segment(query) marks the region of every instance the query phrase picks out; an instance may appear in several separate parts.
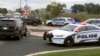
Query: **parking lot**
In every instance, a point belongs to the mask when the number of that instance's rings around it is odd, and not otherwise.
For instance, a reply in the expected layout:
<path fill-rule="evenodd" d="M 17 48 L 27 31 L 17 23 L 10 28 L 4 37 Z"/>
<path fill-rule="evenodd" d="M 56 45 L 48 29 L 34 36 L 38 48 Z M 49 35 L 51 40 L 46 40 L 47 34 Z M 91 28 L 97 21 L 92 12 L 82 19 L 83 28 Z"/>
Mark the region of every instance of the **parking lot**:
<path fill-rule="evenodd" d="M 31 35 L 35 36 L 42 37 L 44 32 L 47 31 L 55 29 L 58 29 L 60 27 L 56 26 L 48 26 L 42 25 L 36 26 L 28 25 L 27 28 L 28 28 Z"/>

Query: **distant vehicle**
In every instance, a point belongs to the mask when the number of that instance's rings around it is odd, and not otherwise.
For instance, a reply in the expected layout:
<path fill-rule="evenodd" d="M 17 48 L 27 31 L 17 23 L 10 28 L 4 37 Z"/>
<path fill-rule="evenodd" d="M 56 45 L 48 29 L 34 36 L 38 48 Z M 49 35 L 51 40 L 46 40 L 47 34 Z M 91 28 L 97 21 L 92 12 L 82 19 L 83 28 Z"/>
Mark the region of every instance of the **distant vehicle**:
<path fill-rule="evenodd" d="M 21 13 L 17 12 L 13 14 L 14 18 L 21 18 L 22 14 L 21 16 Z"/>
<path fill-rule="evenodd" d="M 7 39 L 9 35 L 10 37 L 15 39 L 17 40 L 20 40 L 23 36 L 27 36 L 27 28 L 21 19 L 16 19 L 12 18 L 8 19 L 9 18 L 3 18 L 5 19 L 1 19 L 0 22 L 0 37 L 7 37 Z"/>
<path fill-rule="evenodd" d="M 50 43 L 59 44 L 63 44 L 65 46 L 71 46 L 78 43 L 87 43 L 91 42 L 89 43 L 93 42 L 97 42 L 100 46 L 100 28 L 98 26 L 90 24 L 83 24 L 83 22 L 81 26 L 81 24 L 69 24 L 64 26 L 59 29 L 48 31 L 43 34 L 43 39 L 46 40 L 50 41 Z"/>
<path fill-rule="evenodd" d="M 37 16 L 30 16 L 26 17 L 23 17 L 20 19 L 24 20 L 22 21 L 28 24 L 35 25 L 35 26 L 38 25 L 42 24 L 41 18 Z"/>
<path fill-rule="evenodd" d="M 0 14 L 0 19 L 3 18 L 4 18 L 6 17 L 2 14 Z"/>
<path fill-rule="evenodd" d="M 60 25 L 66 25 L 70 23 L 73 23 L 74 21 L 74 19 L 70 17 L 58 17 L 56 18 L 52 19 L 54 20 L 48 20 L 44 23 L 49 26 Z"/>
<path fill-rule="evenodd" d="M 84 22 L 91 24 L 96 25 L 100 27 L 100 18 L 91 18 L 87 20 Z"/>
<path fill-rule="evenodd" d="M 13 15 L 9 13 L 8 13 L 4 16 L 7 18 L 13 18 Z"/>

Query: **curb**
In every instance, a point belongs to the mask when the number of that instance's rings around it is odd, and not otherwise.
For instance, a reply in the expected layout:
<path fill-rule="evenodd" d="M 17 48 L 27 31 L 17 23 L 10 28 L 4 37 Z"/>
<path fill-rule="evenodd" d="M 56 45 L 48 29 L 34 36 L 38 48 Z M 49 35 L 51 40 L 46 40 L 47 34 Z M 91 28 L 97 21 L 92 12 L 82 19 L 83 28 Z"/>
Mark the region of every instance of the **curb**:
<path fill-rule="evenodd" d="M 38 52 L 33 54 L 33 53 L 26 55 L 24 56 L 36 56 L 37 55 L 50 53 L 58 52 L 71 51 L 81 50 L 85 50 L 96 49 L 100 48 L 100 47 L 90 47 L 86 48 L 77 48 L 71 49 L 59 50 L 48 51 Z"/>

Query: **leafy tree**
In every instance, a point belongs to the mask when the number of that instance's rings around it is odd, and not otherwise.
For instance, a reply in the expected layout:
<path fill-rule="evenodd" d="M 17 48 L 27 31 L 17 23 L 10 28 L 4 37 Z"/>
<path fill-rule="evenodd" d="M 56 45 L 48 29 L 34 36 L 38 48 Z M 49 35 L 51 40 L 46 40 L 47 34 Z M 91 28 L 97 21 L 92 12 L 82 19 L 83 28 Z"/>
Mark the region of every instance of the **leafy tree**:
<path fill-rule="evenodd" d="M 99 4 L 87 3 L 89 4 L 85 4 L 86 10 L 88 13 L 93 14 L 100 14 L 100 5 Z"/>
<path fill-rule="evenodd" d="M 5 14 L 8 12 L 6 8 L 0 8 L 0 13 Z"/>
<path fill-rule="evenodd" d="M 47 12 L 49 12 L 50 13 L 52 17 L 56 17 L 57 16 L 61 13 L 62 13 L 64 8 L 66 8 L 66 5 L 64 4 L 56 3 L 56 5 L 55 6 L 51 5 L 47 5 L 47 9 L 46 7 Z"/>
<path fill-rule="evenodd" d="M 85 6 L 80 4 L 76 4 L 70 8 L 73 10 L 78 10 L 80 12 L 84 12 L 85 10 Z"/>
<path fill-rule="evenodd" d="M 22 8 L 19 8 L 15 10 L 18 11 L 16 12 L 22 13 Z"/>

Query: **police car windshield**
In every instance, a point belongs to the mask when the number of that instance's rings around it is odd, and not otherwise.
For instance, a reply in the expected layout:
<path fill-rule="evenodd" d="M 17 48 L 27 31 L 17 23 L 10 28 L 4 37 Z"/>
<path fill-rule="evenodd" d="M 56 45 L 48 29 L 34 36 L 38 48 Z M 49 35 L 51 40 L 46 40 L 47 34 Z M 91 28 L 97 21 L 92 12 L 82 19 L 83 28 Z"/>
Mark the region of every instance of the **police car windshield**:
<path fill-rule="evenodd" d="M 71 25 L 67 25 L 62 27 L 61 26 L 60 30 L 71 31 L 72 31 L 78 26 Z"/>

